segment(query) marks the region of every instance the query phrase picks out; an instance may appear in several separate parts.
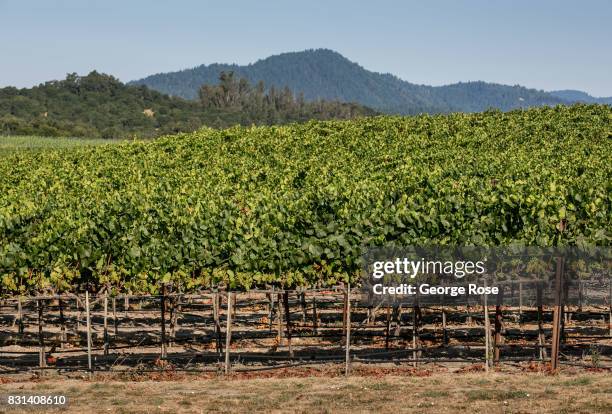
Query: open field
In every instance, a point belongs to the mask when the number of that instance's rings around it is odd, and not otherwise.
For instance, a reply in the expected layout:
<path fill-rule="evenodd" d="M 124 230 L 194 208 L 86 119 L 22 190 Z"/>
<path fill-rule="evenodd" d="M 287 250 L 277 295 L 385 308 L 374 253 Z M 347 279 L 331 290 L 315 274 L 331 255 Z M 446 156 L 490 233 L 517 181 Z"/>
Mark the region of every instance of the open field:
<path fill-rule="evenodd" d="M 13 152 L 17 150 L 33 150 L 56 149 L 61 149 L 97 145 L 101 145 L 122 142 L 118 140 L 102 139 L 93 139 L 58 137 L 19 136 L 0 136 L 0 154 Z"/>
<path fill-rule="evenodd" d="M 315 372 L 307 372 L 308 377 L 208 379 L 187 375 L 160 382 L 151 380 L 119 381 L 97 376 L 92 381 L 55 379 L 0 384 L 0 394 L 4 400 L 8 394 L 49 395 L 67 395 L 68 409 L 61 412 L 78 413 L 143 413 L 234 412 L 381 412 L 436 413 L 609 413 L 612 409 L 612 377 L 607 373 L 589 373 L 568 371 L 558 375 L 490 373 L 436 373 L 420 372 L 391 374 L 384 377 L 377 375 L 354 376 L 349 378 L 328 376 L 322 377 Z M 32 412 L 30 408 L 26 410 L 12 409 L 8 412 Z M 58 408 L 47 412 L 60 412 Z"/>

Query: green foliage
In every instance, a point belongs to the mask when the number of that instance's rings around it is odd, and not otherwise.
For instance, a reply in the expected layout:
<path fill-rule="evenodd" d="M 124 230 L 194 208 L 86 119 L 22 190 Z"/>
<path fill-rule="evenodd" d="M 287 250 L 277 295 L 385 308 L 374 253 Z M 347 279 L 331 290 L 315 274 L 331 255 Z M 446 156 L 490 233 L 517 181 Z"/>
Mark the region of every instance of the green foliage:
<path fill-rule="evenodd" d="M 84 139 L 78 138 L 56 137 L 24 136 L 0 136 L 0 155 L 14 152 L 33 151 L 43 151 L 49 149 L 71 148 L 81 146 L 98 145 L 121 142 L 104 139 Z"/>
<path fill-rule="evenodd" d="M 233 72 L 239 77 L 245 78 L 254 84 L 262 80 L 266 85 L 280 89 L 287 87 L 295 93 L 303 92 L 305 100 L 312 101 L 320 99 L 356 102 L 386 113 L 401 114 L 464 112 L 476 112 L 496 108 L 504 111 L 535 106 L 560 104 L 572 102 L 539 90 L 526 88 L 518 85 L 511 86 L 484 82 L 464 82 L 436 87 L 411 83 L 389 74 L 371 72 L 331 50 L 318 49 L 275 55 L 248 65 L 222 64 L 204 65 L 176 72 L 156 74 L 130 83 L 136 85 L 144 85 L 164 93 L 189 99 L 197 99 L 201 84 L 216 85 L 220 71 Z"/>
<path fill-rule="evenodd" d="M 612 97 L 601 97 L 597 98 L 590 95 L 584 92 L 576 90 L 559 90 L 548 92 L 552 95 L 565 100 L 569 102 L 599 104 L 605 104 L 612 105 Z"/>
<path fill-rule="evenodd" d="M 269 124 L 279 124 L 291 122 L 304 122 L 308 120 L 349 119 L 363 115 L 375 115 L 376 112 L 355 104 L 319 100 L 312 102 L 306 102 L 302 94 L 296 98 L 288 86 L 279 91 L 273 87 L 266 92 L 265 85 L 261 80 L 254 88 L 245 78 L 237 79 L 232 72 L 221 72 L 219 85 L 204 85 L 200 88 L 199 95 L 200 101 L 205 110 L 229 111 L 240 115 L 241 124 L 255 124 L 259 121 L 265 121 Z"/>
<path fill-rule="evenodd" d="M 245 288 L 272 282 L 286 286 L 331 284 L 357 276 L 363 246 L 408 245 L 505 245 L 517 242 L 527 245 L 551 246 L 585 244 L 610 246 L 612 187 L 611 107 L 579 105 L 523 111 L 410 117 L 383 117 L 266 127 L 236 127 L 224 130 L 204 129 L 195 133 L 164 137 L 154 141 L 42 151 L 16 152 L 0 158 L 0 275 L 3 293 L 38 290 L 74 290 L 86 284 L 95 289 L 105 286 L 135 292 L 157 291 L 160 282 L 174 282 L 187 291 L 216 284 Z"/>
<path fill-rule="evenodd" d="M 193 131 L 203 126 L 224 127 L 235 125 L 267 124 L 282 123 L 312 119 L 347 119 L 363 115 L 371 115 L 375 112 L 356 104 L 322 101 L 302 106 L 296 111 L 289 111 L 286 107 L 270 105 L 263 107 L 264 111 L 245 113 L 234 107 L 214 105 L 203 106 L 197 102 L 167 96 L 143 86 L 126 86 L 114 77 L 94 72 L 82 77 L 70 73 L 65 80 L 48 82 L 30 89 L 18 89 L 10 87 L 0 89 L 0 135 L 66 136 L 110 139 L 136 136 L 146 138 L 173 133 Z"/>

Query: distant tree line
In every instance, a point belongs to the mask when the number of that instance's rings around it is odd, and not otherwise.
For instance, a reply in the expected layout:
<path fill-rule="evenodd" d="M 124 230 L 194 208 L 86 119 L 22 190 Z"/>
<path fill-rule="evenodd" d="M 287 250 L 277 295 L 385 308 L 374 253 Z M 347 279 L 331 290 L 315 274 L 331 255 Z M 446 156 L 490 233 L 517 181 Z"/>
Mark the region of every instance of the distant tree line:
<path fill-rule="evenodd" d="M 234 125 L 269 124 L 300 122 L 312 119 L 346 119 L 376 113 L 370 109 L 357 104 L 329 101 L 305 102 L 301 95 L 295 97 L 288 88 L 278 91 L 273 88 L 266 90 L 262 82 L 252 87 L 245 79 L 235 79 L 233 72 L 221 73 L 219 86 L 205 85 L 200 89 L 200 101 L 192 101 L 170 96 L 151 90 L 145 86 L 128 86 L 112 76 L 94 71 L 85 76 L 70 73 L 64 80 L 47 82 L 32 88 L 19 89 L 14 87 L 0 88 L 0 135 L 31 135 L 118 138 L 131 136 L 150 137 L 180 132 L 187 132 L 206 126 L 220 128 Z"/>
<path fill-rule="evenodd" d="M 218 85 L 203 84 L 199 91 L 199 100 L 205 111 L 218 110 L 236 113 L 240 114 L 242 124 L 274 124 L 308 120 L 313 119 L 327 119 L 334 118 L 347 119 L 366 114 L 374 114 L 375 112 L 357 104 L 344 103 L 339 101 L 318 100 L 311 102 L 305 101 L 303 92 L 295 96 L 288 86 L 278 90 L 273 86 L 267 90 L 263 81 L 259 81 L 256 85 L 252 86 L 246 78 L 237 78 L 232 71 L 227 72 L 221 72 Z"/>

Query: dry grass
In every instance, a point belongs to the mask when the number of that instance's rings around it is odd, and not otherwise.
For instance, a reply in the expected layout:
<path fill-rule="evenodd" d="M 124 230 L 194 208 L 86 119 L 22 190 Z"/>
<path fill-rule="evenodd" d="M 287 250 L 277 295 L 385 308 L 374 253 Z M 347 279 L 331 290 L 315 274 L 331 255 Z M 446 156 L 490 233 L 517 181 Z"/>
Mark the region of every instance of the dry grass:
<path fill-rule="evenodd" d="M 24 393 L 53 395 L 63 394 L 69 397 L 68 413 L 128 413 L 255 412 L 387 412 L 434 413 L 612 413 L 612 376 L 608 373 L 592 373 L 580 372 L 572 374 L 549 375 L 534 373 L 511 374 L 503 373 L 435 373 L 429 376 L 390 375 L 381 377 L 355 376 L 347 379 L 342 377 L 302 377 L 235 379 L 204 379 L 194 376 L 182 376 L 170 381 L 121 381 L 99 378 L 93 381 L 73 379 L 49 379 L 38 382 L 17 382 L 0 385 L 0 395 Z"/>
<path fill-rule="evenodd" d="M 71 148 L 84 146 L 108 144 L 121 142 L 120 140 L 104 139 L 71 138 L 67 137 L 49 137 L 27 136 L 8 136 L 0 135 L 0 155 L 5 154 L 9 154 L 17 151 L 32 150 L 61 149 Z"/>

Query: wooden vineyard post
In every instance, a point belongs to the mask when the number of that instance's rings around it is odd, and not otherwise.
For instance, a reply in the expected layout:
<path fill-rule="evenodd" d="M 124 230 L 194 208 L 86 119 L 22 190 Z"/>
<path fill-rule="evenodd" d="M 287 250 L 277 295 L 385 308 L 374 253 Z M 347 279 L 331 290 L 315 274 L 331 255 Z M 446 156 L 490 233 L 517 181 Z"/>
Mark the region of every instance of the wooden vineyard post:
<path fill-rule="evenodd" d="M 182 313 L 183 298 L 180 294 L 177 298 L 178 302 L 176 305 L 176 311 L 175 316 L 174 329 L 178 328 L 179 326 L 179 317 Z M 173 333 L 173 340 L 176 340 L 174 332 Z"/>
<path fill-rule="evenodd" d="M 305 294 L 304 290 L 301 290 L 299 297 L 300 299 L 300 303 L 302 311 L 302 322 L 305 323 L 307 319 L 307 306 L 306 301 Z"/>
<path fill-rule="evenodd" d="M 22 309 L 22 303 L 21 296 L 19 296 L 18 299 L 18 308 L 17 312 L 18 316 L 18 332 L 21 336 L 24 332 L 23 314 Z"/>
<path fill-rule="evenodd" d="M 501 351 L 500 346 L 503 342 L 503 339 L 501 334 L 502 328 L 502 321 L 503 317 L 501 307 L 503 301 L 504 289 L 503 285 L 499 287 L 499 292 L 496 299 L 494 331 L 495 331 L 493 356 L 494 358 L 494 363 L 497 364 L 500 362 L 500 355 Z"/>
<path fill-rule="evenodd" d="M 268 292 L 267 294 L 269 302 L 269 310 L 268 314 L 269 324 L 269 332 L 272 333 L 273 324 L 274 306 L 274 286 L 271 287 L 271 292 Z"/>
<path fill-rule="evenodd" d="M 232 314 L 231 309 L 232 305 L 231 291 L 227 291 L 227 299 L 226 332 L 225 355 L 225 373 L 227 376 L 230 372 L 230 352 L 231 336 Z"/>
<path fill-rule="evenodd" d="M 130 304 L 129 306 L 129 296 L 126 295 L 124 298 L 124 310 L 125 314 L 124 317 L 127 318 Z"/>
<path fill-rule="evenodd" d="M 413 359 L 413 367 L 416 368 L 418 364 L 418 356 L 417 349 L 418 343 L 417 339 L 418 333 L 417 323 L 418 325 L 417 316 L 417 305 L 413 305 L 413 320 L 412 339 L 412 343 L 413 353 L 412 351 Z"/>
<path fill-rule="evenodd" d="M 447 323 L 446 318 L 445 299 L 444 301 L 445 297 L 444 295 L 440 295 L 440 299 L 442 306 L 441 305 L 442 319 L 443 340 L 443 343 L 444 346 L 448 345 L 448 340 Z"/>
<path fill-rule="evenodd" d="M 569 315 L 569 303 L 566 308 L 565 304 L 569 295 L 569 291 L 570 283 L 564 283 L 562 274 L 562 287 L 560 295 L 561 311 L 561 324 L 560 339 L 560 343 L 566 343 L 566 333 L 565 331 L 568 320 L 567 315 Z"/>
<path fill-rule="evenodd" d="M 114 296 L 112 299 L 112 310 L 113 314 L 114 332 L 114 333 L 115 338 L 118 334 L 118 324 L 116 310 L 116 299 Z"/>
<path fill-rule="evenodd" d="M 277 325 L 278 347 L 282 346 L 283 333 L 282 326 L 282 314 L 281 297 L 281 293 L 279 292 L 277 296 L 278 309 L 277 312 Z"/>
<path fill-rule="evenodd" d="M 37 299 L 38 323 L 38 328 L 39 350 L 39 366 L 41 369 L 41 373 L 42 375 L 42 370 L 46 365 L 45 345 L 44 340 L 43 328 L 44 324 L 43 313 L 43 302 L 41 299 Z"/>
<path fill-rule="evenodd" d="M 558 369 L 561 326 L 561 303 L 562 281 L 563 267 L 564 265 L 562 256 L 557 258 L 555 289 L 555 301 L 553 315 L 553 326 L 551 352 L 551 369 L 554 370 Z"/>
<path fill-rule="evenodd" d="M 103 330 L 104 342 L 104 355 L 108 355 L 109 351 L 109 345 L 108 324 L 108 296 L 106 292 L 104 295 L 104 317 L 103 322 L 104 326 Z"/>
<path fill-rule="evenodd" d="M 519 324 L 522 324 L 523 317 L 522 313 L 523 303 L 523 286 L 521 281 L 519 279 L 519 305 L 518 309 L 519 313 Z"/>
<path fill-rule="evenodd" d="M 167 355 L 166 342 L 166 327 L 165 323 L 166 303 L 166 285 L 162 285 L 162 292 L 160 300 L 161 316 L 161 359 L 165 359 Z"/>
<path fill-rule="evenodd" d="M 312 320 L 313 318 L 313 334 L 316 335 L 318 334 L 318 322 L 317 307 L 316 296 L 316 292 L 315 292 L 312 299 L 313 305 Z"/>
<path fill-rule="evenodd" d="M 403 307 L 401 303 L 397 306 L 394 306 L 393 311 L 393 319 L 396 323 L 395 327 L 394 334 L 395 337 L 399 337 L 401 333 L 401 332 L 402 311 Z"/>
<path fill-rule="evenodd" d="M 562 293 L 562 316 L 563 316 L 562 320 L 561 341 L 565 343 L 565 328 L 569 323 L 571 316 L 570 307 L 569 303 L 566 307 L 565 303 L 568 296 L 568 291 L 570 284 L 568 283 L 564 283 Z"/>
<path fill-rule="evenodd" d="M 89 298 L 89 294 L 86 289 L 85 296 L 86 319 L 87 333 L 87 345 L 88 367 L 89 373 L 93 372 L 92 359 L 92 351 L 91 324 L 90 315 Z"/>
<path fill-rule="evenodd" d="M 60 295 L 58 302 L 59 309 L 60 327 L 60 349 L 64 349 L 64 345 L 67 341 L 66 329 L 64 311 L 64 305 L 62 299 Z"/>
<path fill-rule="evenodd" d="M 609 336 L 611 336 L 612 338 L 612 278 L 609 277 L 609 296 L 608 300 L 609 310 Z"/>
<path fill-rule="evenodd" d="M 292 328 L 288 295 L 289 297 L 289 292 L 285 289 L 283 296 L 284 305 L 285 309 L 285 315 L 287 331 L 287 342 L 289 354 L 289 358 L 293 358 L 294 355 L 292 347 Z"/>
<path fill-rule="evenodd" d="M 578 295 L 579 293 L 578 300 L 578 312 L 582 312 L 583 310 L 583 294 L 584 296 L 583 287 L 584 286 L 582 280 L 578 280 L 579 289 L 578 290 Z"/>
<path fill-rule="evenodd" d="M 421 312 L 419 296 L 418 290 L 415 298 L 415 302 L 413 308 L 413 330 L 412 335 L 413 357 L 413 366 L 415 369 L 418 365 L 418 361 L 421 356 L 420 345 L 419 329 L 419 325 L 421 320 Z"/>
<path fill-rule="evenodd" d="M 215 290 L 212 297 L 213 313 L 215 328 L 216 347 L 216 351 L 220 360 L 220 357 L 222 350 L 221 327 L 220 324 L 220 313 L 219 309 L 220 305 L 219 298 L 219 293 Z"/>
<path fill-rule="evenodd" d="M 78 297 L 75 298 L 75 303 L 77 312 L 76 325 L 76 331 L 79 343 L 79 347 L 81 343 L 80 331 L 81 319 L 82 315 Z"/>
<path fill-rule="evenodd" d="M 175 313 L 174 298 L 175 297 L 171 296 L 168 301 L 170 325 L 170 330 L 169 334 L 168 345 L 169 347 L 173 346 L 173 340 L 175 331 L 174 320 Z"/>
<path fill-rule="evenodd" d="M 347 310 L 346 306 L 347 302 L 346 297 L 347 294 L 346 289 L 343 294 L 344 297 L 343 300 L 342 327 L 342 337 L 341 342 L 344 342 L 346 333 L 346 314 Z"/>
<path fill-rule="evenodd" d="M 174 346 L 176 338 L 176 327 L 178 323 L 178 312 L 180 312 L 180 295 L 172 295 L 170 301 L 170 346 Z"/>
<path fill-rule="evenodd" d="M 542 285 L 538 280 L 536 288 L 537 311 L 538 329 L 538 340 L 539 354 L 539 358 L 542 362 L 546 358 L 547 352 L 545 346 L 545 337 L 543 329 L 543 315 L 542 292 Z"/>
<path fill-rule="evenodd" d="M 237 307 L 237 292 L 233 295 L 232 302 L 232 318 L 235 319 Z"/>
<path fill-rule="evenodd" d="M 387 302 L 386 313 L 386 321 L 385 340 L 385 349 L 389 350 L 389 345 L 390 325 L 390 307 L 388 303 Z"/>
<path fill-rule="evenodd" d="M 490 322 L 489 318 L 487 294 L 486 293 L 483 295 L 484 305 L 484 314 L 485 344 L 485 371 L 488 372 L 490 365 Z M 485 290 L 486 288 L 486 280 L 484 283 Z"/>
<path fill-rule="evenodd" d="M 347 325 L 346 333 L 345 350 L 345 376 L 350 376 L 350 345 L 351 323 L 351 317 L 350 294 L 350 281 L 347 285 L 346 296 L 346 304 L 345 308 L 347 309 L 346 317 Z"/>
<path fill-rule="evenodd" d="M 442 310 L 442 315 L 443 335 L 443 343 L 444 345 L 448 345 L 448 339 L 447 324 L 445 307 L 443 305 Z"/>

